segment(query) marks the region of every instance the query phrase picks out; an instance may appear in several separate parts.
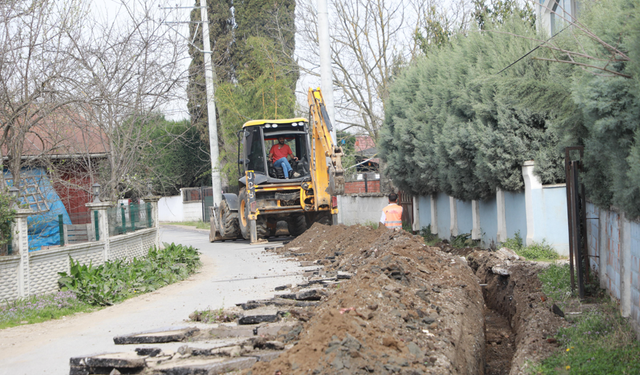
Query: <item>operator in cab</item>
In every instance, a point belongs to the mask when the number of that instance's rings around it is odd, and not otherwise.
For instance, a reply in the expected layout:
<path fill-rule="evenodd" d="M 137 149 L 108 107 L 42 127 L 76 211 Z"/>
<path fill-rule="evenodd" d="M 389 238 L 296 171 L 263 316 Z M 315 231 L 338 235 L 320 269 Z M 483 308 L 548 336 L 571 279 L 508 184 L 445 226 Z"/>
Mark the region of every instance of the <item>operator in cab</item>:
<path fill-rule="evenodd" d="M 398 205 L 397 202 L 398 197 L 396 193 L 391 193 L 388 197 L 389 203 L 382 211 L 382 215 L 380 221 L 380 226 L 384 226 L 389 229 L 393 229 L 398 230 L 402 229 L 402 214 L 403 210 L 402 206 Z"/>
<path fill-rule="evenodd" d="M 269 156 L 273 163 L 274 167 L 282 167 L 285 179 L 288 179 L 290 176 L 290 172 L 292 168 L 288 160 L 289 154 L 293 160 L 297 161 L 298 159 L 293 153 L 289 146 L 285 142 L 285 138 L 282 136 L 278 136 L 278 143 L 274 144 L 271 148 L 269 152 Z M 299 173 L 294 173 L 292 177 L 299 177 Z"/>

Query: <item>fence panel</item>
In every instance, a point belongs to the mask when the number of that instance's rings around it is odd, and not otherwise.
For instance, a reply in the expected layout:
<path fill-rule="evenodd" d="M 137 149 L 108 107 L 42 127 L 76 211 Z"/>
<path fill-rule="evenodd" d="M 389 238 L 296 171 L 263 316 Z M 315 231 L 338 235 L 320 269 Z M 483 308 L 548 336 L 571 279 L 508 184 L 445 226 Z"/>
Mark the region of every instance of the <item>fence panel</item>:
<path fill-rule="evenodd" d="M 131 203 L 127 205 L 121 204 L 118 206 L 107 209 L 107 214 L 109 222 L 110 236 L 120 235 L 134 232 L 138 230 L 152 228 L 155 224 L 153 220 L 152 204 L 149 202 L 144 203 Z"/>

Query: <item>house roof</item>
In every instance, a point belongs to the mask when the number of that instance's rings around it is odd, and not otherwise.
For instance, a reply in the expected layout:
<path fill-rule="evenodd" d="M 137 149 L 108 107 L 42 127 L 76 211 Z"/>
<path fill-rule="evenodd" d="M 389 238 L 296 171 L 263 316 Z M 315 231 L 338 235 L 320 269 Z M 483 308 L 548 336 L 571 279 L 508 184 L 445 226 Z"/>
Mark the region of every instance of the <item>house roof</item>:
<path fill-rule="evenodd" d="M 102 130 L 98 127 L 93 125 L 78 114 L 64 109 L 55 112 L 42 120 L 27 133 L 23 147 L 23 156 L 45 156 L 57 158 L 86 155 L 97 156 L 105 156 L 109 151 L 109 144 L 108 139 Z M 3 145 L 3 155 L 6 156 L 8 152 L 7 145 Z"/>
<path fill-rule="evenodd" d="M 367 159 L 371 159 L 370 161 L 374 163 L 379 163 L 380 159 L 376 157 L 378 151 L 374 141 L 372 137 L 366 136 L 356 136 L 355 150 L 356 154 L 363 158 L 363 160 Z"/>
<path fill-rule="evenodd" d="M 374 140 L 371 137 L 367 136 L 356 136 L 355 149 L 356 153 L 361 153 L 366 150 L 375 149 L 376 147 Z"/>

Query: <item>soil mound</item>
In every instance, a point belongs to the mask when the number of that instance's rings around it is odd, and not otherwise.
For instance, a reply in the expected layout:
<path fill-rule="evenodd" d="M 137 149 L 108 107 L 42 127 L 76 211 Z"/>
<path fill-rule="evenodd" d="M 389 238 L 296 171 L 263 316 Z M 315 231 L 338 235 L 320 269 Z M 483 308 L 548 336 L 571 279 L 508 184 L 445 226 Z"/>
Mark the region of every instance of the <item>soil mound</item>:
<path fill-rule="evenodd" d="M 352 280 L 335 284 L 328 288 L 325 302 L 315 308 L 305 323 L 295 346 L 272 361 L 258 363 L 248 372 L 252 374 L 274 374 L 277 369 L 284 374 L 358 374 L 381 373 L 414 374 L 484 374 L 484 302 L 478 279 L 463 258 L 445 253 L 436 248 L 425 246 L 422 237 L 381 228 L 377 230 L 362 226 L 327 226 L 315 224 L 310 229 L 284 247 L 274 250 L 285 255 L 295 254 L 300 259 L 322 264 L 326 271 L 349 273 Z"/>

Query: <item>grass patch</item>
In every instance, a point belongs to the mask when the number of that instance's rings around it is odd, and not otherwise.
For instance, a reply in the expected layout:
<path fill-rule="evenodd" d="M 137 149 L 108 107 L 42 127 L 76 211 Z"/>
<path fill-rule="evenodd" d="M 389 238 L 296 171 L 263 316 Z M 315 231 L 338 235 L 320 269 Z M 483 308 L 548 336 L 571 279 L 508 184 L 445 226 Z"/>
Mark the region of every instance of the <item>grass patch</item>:
<path fill-rule="evenodd" d="M 167 224 L 173 225 L 192 226 L 198 229 L 210 229 L 210 223 L 201 221 L 188 221 L 184 222 L 172 222 Z"/>
<path fill-rule="evenodd" d="M 501 243 L 501 247 L 505 247 L 510 249 L 520 256 L 526 259 L 531 260 L 549 261 L 559 259 L 559 255 L 553 248 L 551 245 L 547 244 L 545 240 L 539 243 L 534 243 L 528 246 L 524 246 L 522 238 L 519 231 L 516 233 L 514 238 L 509 238 L 504 242 Z"/>
<path fill-rule="evenodd" d="M 78 299 L 75 293 L 71 291 L 66 291 L 53 294 L 40 295 L 36 295 L 25 298 L 18 299 L 0 306 L 0 329 L 26 324 L 38 323 L 58 318 L 80 312 L 86 312 L 96 310 L 94 306 L 89 305 Z"/>
<path fill-rule="evenodd" d="M 584 313 L 576 317 L 569 318 L 571 325 L 565 328 L 561 328 L 556 336 L 558 341 L 564 350 L 548 358 L 533 368 L 533 374 L 640 374 L 640 344 L 635 338 L 635 333 L 624 318 L 620 316 L 616 305 L 609 301 L 598 305 L 596 309 Z"/>
<path fill-rule="evenodd" d="M 551 264 L 548 268 L 538 274 L 538 277 L 542 284 L 542 291 L 547 297 L 560 302 L 565 301 L 573 295 L 571 290 L 570 279 L 570 268 L 568 264 L 562 265 Z"/>
<path fill-rule="evenodd" d="M 367 220 L 364 225 L 372 229 L 377 230 L 379 225 L 379 223 L 377 222 L 373 222 L 369 220 Z"/>
<path fill-rule="evenodd" d="M 121 260 L 108 262 L 96 267 L 90 265 L 82 265 L 70 258 L 71 266 L 70 273 L 60 272 L 60 278 L 58 282 L 62 291 L 71 290 L 76 294 L 78 299 L 88 304 L 102 306 L 114 304 L 138 294 L 152 291 L 169 284 L 182 280 L 194 272 L 201 264 L 198 250 L 190 246 L 171 244 L 166 244 L 164 249 L 153 248 L 149 250 L 147 257 L 140 259 L 135 258 L 131 261 Z"/>
<path fill-rule="evenodd" d="M 223 308 L 213 310 L 209 309 L 203 310 L 197 310 L 188 316 L 191 320 L 206 323 L 210 323 L 233 322 L 239 317 L 234 313 L 225 312 Z"/>
<path fill-rule="evenodd" d="M 571 324 L 559 330 L 555 337 L 560 345 L 562 350 L 538 364 L 534 365 L 529 373 L 536 374 L 640 374 L 640 344 L 635 338 L 635 333 L 626 320 L 620 316 L 617 305 L 611 302 L 609 298 L 599 290 L 594 293 L 599 296 L 592 304 L 593 308 L 578 315 L 567 315 L 567 321 Z M 542 291 L 554 302 L 558 302 L 559 306 L 580 304 L 579 300 L 571 291 L 569 265 L 557 265 L 553 264 L 537 275 L 542 283 Z"/>

